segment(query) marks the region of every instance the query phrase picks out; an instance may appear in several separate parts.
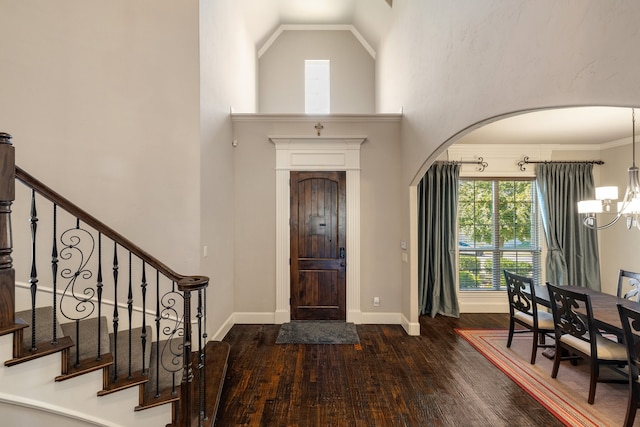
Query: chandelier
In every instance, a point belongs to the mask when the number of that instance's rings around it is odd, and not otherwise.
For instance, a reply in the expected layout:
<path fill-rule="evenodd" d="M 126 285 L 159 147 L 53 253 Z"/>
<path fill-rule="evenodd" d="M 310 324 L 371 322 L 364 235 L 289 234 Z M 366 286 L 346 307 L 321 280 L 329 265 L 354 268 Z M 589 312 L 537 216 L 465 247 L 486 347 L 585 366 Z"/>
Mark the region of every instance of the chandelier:
<path fill-rule="evenodd" d="M 623 215 L 626 219 L 626 225 L 628 229 L 635 227 L 640 229 L 640 185 L 639 170 L 635 163 L 635 110 L 632 108 L 632 166 L 628 168 L 628 181 L 626 190 L 624 196 L 621 201 L 617 202 L 617 212 L 613 212 L 612 206 L 614 201 L 618 199 L 618 186 L 597 187 L 595 191 L 595 200 L 586 200 L 578 202 L 578 212 L 584 215 L 583 224 L 588 227 L 593 229 L 600 230 L 608 228 L 617 223 Z M 612 220 L 604 225 L 598 226 L 596 223 L 596 214 L 605 213 L 615 214 Z"/>

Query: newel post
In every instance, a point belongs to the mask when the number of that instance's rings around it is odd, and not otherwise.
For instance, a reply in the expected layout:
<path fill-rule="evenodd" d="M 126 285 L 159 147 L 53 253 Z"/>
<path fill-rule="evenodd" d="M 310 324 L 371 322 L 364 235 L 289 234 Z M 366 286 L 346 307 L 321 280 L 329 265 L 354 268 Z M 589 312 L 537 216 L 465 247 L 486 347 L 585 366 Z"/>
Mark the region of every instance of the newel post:
<path fill-rule="evenodd" d="M 192 292 L 198 291 L 206 288 L 209 282 L 209 278 L 205 276 L 187 276 L 178 282 L 178 289 L 183 292 L 184 302 L 183 308 L 184 312 L 183 321 L 184 325 L 183 348 L 183 376 L 182 380 L 180 402 L 181 408 L 179 425 L 182 427 L 188 427 L 192 426 L 192 416 L 194 412 L 198 415 L 198 408 L 200 407 L 202 396 L 193 396 L 194 392 L 193 382 L 194 378 L 194 373 L 192 355 L 193 345 L 194 341 L 200 340 L 200 330 L 194 340 L 192 331 L 191 300 Z M 194 403 L 199 405 L 194 410 Z M 199 400 L 194 402 L 194 397 Z"/>
<path fill-rule="evenodd" d="M 14 324 L 15 304 L 15 272 L 13 268 L 12 251 L 11 208 L 13 202 L 15 198 L 15 157 L 14 148 L 11 142 L 11 135 L 4 133 L 0 133 L 0 328 L 6 327 Z"/>

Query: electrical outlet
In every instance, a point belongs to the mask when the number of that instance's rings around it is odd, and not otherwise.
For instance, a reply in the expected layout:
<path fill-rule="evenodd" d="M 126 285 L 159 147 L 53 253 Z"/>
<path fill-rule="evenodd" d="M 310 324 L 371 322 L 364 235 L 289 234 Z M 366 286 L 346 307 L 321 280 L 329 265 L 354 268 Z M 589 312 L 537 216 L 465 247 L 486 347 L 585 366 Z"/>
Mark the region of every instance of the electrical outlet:
<path fill-rule="evenodd" d="M 376 296 L 376 297 L 373 298 L 373 306 L 377 306 L 376 307 L 380 305 L 380 298 Z"/>

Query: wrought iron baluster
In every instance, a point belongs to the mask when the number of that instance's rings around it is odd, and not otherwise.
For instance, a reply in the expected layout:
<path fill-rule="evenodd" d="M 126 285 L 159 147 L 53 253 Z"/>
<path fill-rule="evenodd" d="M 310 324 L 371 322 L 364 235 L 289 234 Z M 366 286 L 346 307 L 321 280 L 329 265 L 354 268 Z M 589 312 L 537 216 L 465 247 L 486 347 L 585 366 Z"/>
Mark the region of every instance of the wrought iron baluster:
<path fill-rule="evenodd" d="M 75 321 L 76 337 L 76 343 L 75 362 L 75 366 L 79 366 L 80 364 L 80 326 L 79 328 L 80 323 L 80 319 L 76 319 Z"/>
<path fill-rule="evenodd" d="M 203 408 L 204 413 L 207 414 L 207 406 L 206 393 L 207 392 L 203 391 L 208 389 L 207 375 L 207 369 L 206 346 L 208 337 L 207 330 L 207 287 L 200 291 L 203 292 L 204 297 L 204 301 L 201 305 L 203 310 L 204 315 L 203 320 L 203 332 L 202 336 L 205 350 L 202 352 L 203 378 L 203 390 L 201 393 L 202 398 L 204 403 Z M 205 420 L 208 419 L 205 415 Z"/>
<path fill-rule="evenodd" d="M 98 233 L 98 261 L 97 282 L 96 286 L 97 290 L 98 304 L 98 332 L 97 355 L 96 360 L 101 360 L 102 350 L 101 344 L 102 328 L 102 295 L 103 289 L 102 266 L 102 233 Z"/>
<path fill-rule="evenodd" d="M 52 271 L 53 299 L 53 335 L 52 344 L 58 344 L 57 330 L 56 326 L 58 322 L 57 319 L 57 290 L 58 268 L 58 262 L 57 229 L 57 204 L 53 203 L 53 228 L 52 251 L 51 267 Z"/>
<path fill-rule="evenodd" d="M 184 399 L 185 408 L 191 408 L 191 385 L 193 378 L 193 372 L 191 364 L 191 350 L 192 346 L 191 337 L 191 291 L 184 291 L 184 312 L 183 325 L 184 333 L 183 340 L 184 344 L 183 353 L 183 381 L 182 395 L 181 399 Z M 190 411 L 188 409 L 185 415 L 190 425 Z"/>
<path fill-rule="evenodd" d="M 147 375 L 146 358 L 145 360 L 146 352 L 146 343 L 147 339 L 146 326 L 146 291 L 147 287 L 146 272 L 146 264 L 143 260 L 142 265 L 142 282 L 141 286 L 142 296 L 142 332 L 141 336 L 142 352 L 142 371 L 143 375 Z"/>
<path fill-rule="evenodd" d="M 127 309 L 128 307 L 128 319 L 129 323 L 128 334 L 128 378 L 132 378 L 132 365 L 131 361 L 132 357 L 132 326 L 133 304 L 132 272 L 132 255 L 131 251 L 129 251 L 128 290 Z"/>
<path fill-rule="evenodd" d="M 160 358 L 160 322 L 161 318 L 160 311 L 160 293 L 159 272 L 160 271 L 156 270 L 156 314 L 155 318 L 156 328 L 156 362 L 156 381 L 155 385 L 156 391 L 156 398 L 160 396 L 159 382 L 160 368 L 161 363 Z"/>
<path fill-rule="evenodd" d="M 118 244 L 114 241 L 114 253 L 113 264 L 112 271 L 113 269 L 114 291 L 114 300 L 113 325 L 113 352 L 114 356 L 113 373 L 113 382 L 117 382 L 118 376 L 118 356 L 117 358 L 118 336 L 119 317 L 118 308 L 118 275 L 119 269 L 117 251 Z"/>
<path fill-rule="evenodd" d="M 79 319 L 75 319 L 76 333 L 76 342 L 75 340 L 76 350 L 75 356 L 76 360 L 76 366 L 79 366 L 80 362 L 79 355 L 80 357 L 80 341 L 79 336 L 80 338 L 79 325 Z M 79 218 L 76 218 L 76 229 L 80 229 L 80 222 Z"/>
<path fill-rule="evenodd" d="M 175 373 L 172 376 L 172 392 L 173 394 L 177 393 L 178 382 L 177 379 L 177 373 L 173 372 Z M 177 285 L 175 281 L 173 281 L 172 284 L 172 293 L 176 293 L 176 285 Z M 175 329 L 179 329 L 177 324 L 175 328 L 174 331 L 174 335 L 175 337 L 177 331 Z M 173 340 L 173 338 L 170 339 Z M 180 348 L 181 350 L 181 345 Z"/>
<path fill-rule="evenodd" d="M 168 339 L 164 341 L 158 358 L 164 370 L 171 374 L 171 379 L 172 383 L 171 390 L 171 395 L 177 395 L 178 386 L 184 370 L 183 358 L 184 354 L 183 347 L 184 326 L 183 319 L 178 310 L 180 306 L 178 302 L 184 300 L 183 293 L 176 290 L 176 282 L 172 280 L 172 290 L 159 297 L 160 309 L 160 321 L 167 321 L 166 325 L 160 327 L 159 331 Z"/>
<path fill-rule="evenodd" d="M 29 283 L 30 283 L 31 303 L 31 351 L 37 351 L 36 342 L 36 331 L 37 327 L 36 320 L 36 296 L 38 283 L 36 261 L 36 256 L 37 226 L 38 221 L 36 203 L 35 192 L 33 189 L 31 193 L 30 228 L 31 232 L 31 269 Z"/>
<path fill-rule="evenodd" d="M 66 230 L 60 234 L 61 249 L 59 255 L 62 262 L 59 278 L 66 281 L 64 290 L 61 294 L 59 303 L 61 315 L 75 323 L 75 367 L 80 365 L 81 348 L 86 347 L 88 343 L 81 341 L 80 322 L 93 316 L 96 309 L 95 295 L 97 291 L 92 280 L 94 273 L 89 266 L 95 251 L 96 242 L 94 236 L 88 229 L 82 228 L 80 219 L 75 216 L 75 226 Z"/>
<path fill-rule="evenodd" d="M 202 290 L 198 289 L 197 310 L 197 315 L 196 313 L 198 332 L 198 367 L 197 365 L 198 373 L 198 425 L 201 426 L 202 422 L 205 417 L 205 403 L 203 394 L 204 394 L 204 372 L 205 357 L 203 349 L 203 340 L 202 336 L 203 326 L 203 313 Z"/>

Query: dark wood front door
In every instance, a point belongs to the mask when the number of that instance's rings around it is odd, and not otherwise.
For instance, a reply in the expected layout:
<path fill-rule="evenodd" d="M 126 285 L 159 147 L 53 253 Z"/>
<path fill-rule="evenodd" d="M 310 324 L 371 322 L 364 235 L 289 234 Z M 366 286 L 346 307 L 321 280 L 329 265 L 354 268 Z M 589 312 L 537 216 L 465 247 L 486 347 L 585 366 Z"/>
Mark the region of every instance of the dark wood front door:
<path fill-rule="evenodd" d="M 290 231 L 291 265 L 290 269 L 291 283 L 291 320 L 346 320 L 346 282 L 345 221 L 346 215 L 345 172 L 301 172 L 291 171 L 291 222 Z"/>

